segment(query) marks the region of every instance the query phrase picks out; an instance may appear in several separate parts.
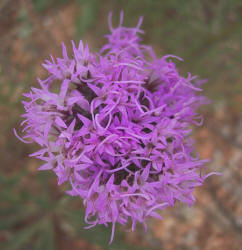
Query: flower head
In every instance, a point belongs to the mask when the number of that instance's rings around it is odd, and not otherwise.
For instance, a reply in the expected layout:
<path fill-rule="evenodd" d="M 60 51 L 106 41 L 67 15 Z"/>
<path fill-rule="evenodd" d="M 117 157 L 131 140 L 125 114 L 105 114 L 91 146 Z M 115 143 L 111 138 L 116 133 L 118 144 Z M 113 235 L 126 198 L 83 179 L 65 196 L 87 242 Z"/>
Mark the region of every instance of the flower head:
<path fill-rule="evenodd" d="M 146 218 L 151 217 L 161 218 L 158 211 L 170 206 L 174 206 L 175 202 L 182 202 L 191 205 L 195 202 L 193 191 L 195 187 L 201 185 L 208 175 L 202 175 L 201 171 L 204 167 L 205 160 L 200 160 L 193 150 L 193 142 L 190 137 L 191 129 L 190 125 L 201 125 L 202 117 L 197 112 L 197 108 L 207 100 L 201 95 L 200 83 L 189 73 L 186 78 L 180 75 L 172 58 L 181 59 L 171 55 L 157 58 L 151 47 L 142 45 L 139 33 L 144 32 L 140 29 L 141 19 L 135 28 L 127 28 L 122 26 L 123 13 L 118 28 L 112 27 L 110 14 L 109 24 L 111 33 L 107 35 L 108 43 L 103 47 L 98 55 L 93 55 L 81 40 L 77 47 L 72 42 L 72 56 L 68 56 L 66 48 L 63 43 L 63 58 L 47 60 L 43 65 L 49 73 L 47 80 L 39 80 L 40 88 L 31 88 L 31 92 L 24 95 L 30 100 L 23 102 L 25 109 L 24 120 L 22 124 L 25 135 L 20 139 L 26 142 L 35 142 L 41 146 L 40 150 L 31 155 L 45 162 L 38 170 L 52 170 L 56 173 L 59 185 L 65 182 L 69 182 L 72 189 L 66 192 L 70 195 L 81 197 L 86 208 L 85 221 L 91 226 L 112 223 L 112 242 L 116 222 L 125 225 L 131 220 L 133 231 L 137 222 L 145 224 Z"/>

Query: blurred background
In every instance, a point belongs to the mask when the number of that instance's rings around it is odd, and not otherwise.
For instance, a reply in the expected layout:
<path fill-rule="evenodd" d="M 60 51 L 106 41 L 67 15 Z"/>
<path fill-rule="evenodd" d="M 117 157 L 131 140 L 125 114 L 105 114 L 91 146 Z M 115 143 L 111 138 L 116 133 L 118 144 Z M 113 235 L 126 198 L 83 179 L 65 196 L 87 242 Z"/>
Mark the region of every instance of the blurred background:
<path fill-rule="evenodd" d="M 207 250 L 234 250 L 241 249 L 242 219 L 241 179 L 242 143 L 242 0 L 234 0 L 101 0 L 0 0 L 0 180 L 0 249 L 7 250 L 81 250 L 122 249 Z M 56 177 L 50 172 L 38 172 L 39 161 L 27 156 L 36 149 L 34 145 L 26 145 L 16 139 L 12 132 L 12 127 L 18 127 L 21 120 L 20 115 L 23 111 L 21 93 L 29 91 L 31 85 L 37 86 L 36 77 L 45 78 L 46 73 L 40 64 L 52 54 L 56 56 L 61 55 L 61 41 L 70 47 L 70 40 L 87 42 L 92 51 L 99 49 L 105 41 L 103 36 L 108 32 L 107 17 L 109 11 L 113 11 L 113 21 L 117 26 L 120 9 L 125 11 L 124 25 L 135 26 L 140 15 L 145 16 L 142 27 L 145 31 L 144 42 L 152 45 L 158 55 L 174 54 L 184 59 L 183 63 L 178 62 L 177 66 L 184 75 L 188 72 L 209 80 L 204 86 L 206 94 L 213 102 L 201 110 L 206 119 L 202 128 L 195 128 L 193 136 L 197 139 L 196 147 L 203 158 L 210 158 L 209 171 L 219 171 L 223 173 L 223 177 L 213 176 L 207 179 L 204 186 L 197 188 L 195 192 L 197 203 L 191 208 L 180 205 L 162 212 L 163 221 L 149 220 L 147 234 L 139 225 L 135 233 L 128 233 L 118 226 L 114 243 L 109 247 L 110 229 L 101 226 L 88 230 L 83 229 L 83 212 L 81 201 L 65 195 L 66 186 L 58 187 Z"/>

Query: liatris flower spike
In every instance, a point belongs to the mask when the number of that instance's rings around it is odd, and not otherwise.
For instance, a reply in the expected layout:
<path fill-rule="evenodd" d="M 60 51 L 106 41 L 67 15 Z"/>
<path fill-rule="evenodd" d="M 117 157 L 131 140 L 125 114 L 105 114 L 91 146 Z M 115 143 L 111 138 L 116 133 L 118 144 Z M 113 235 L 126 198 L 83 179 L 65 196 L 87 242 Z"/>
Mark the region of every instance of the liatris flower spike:
<path fill-rule="evenodd" d="M 98 54 L 91 53 L 87 45 L 83 45 L 82 40 L 77 47 L 72 41 L 73 54 L 69 57 L 64 43 L 62 46 L 63 58 L 47 60 L 43 65 L 49 74 L 46 80 L 38 80 L 40 88 L 32 88 L 29 93 L 23 95 L 30 100 L 23 102 L 26 113 L 22 115 L 25 119 L 22 123 L 24 136 L 20 138 L 15 131 L 16 136 L 25 143 L 35 142 L 40 145 L 41 149 L 31 155 L 45 162 L 38 170 L 52 170 L 56 173 L 59 185 L 65 182 L 69 182 L 72 188 L 66 194 L 80 197 L 85 207 L 85 221 L 88 225 L 87 229 L 101 223 L 107 226 L 112 223 L 111 243 L 113 239 L 116 222 L 125 225 L 130 222 L 132 231 L 134 230 L 137 222 L 143 223 L 146 228 L 146 218 L 151 217 L 162 218 L 158 212 L 178 202 L 187 203 L 190 207 L 195 201 L 193 194 L 194 188 L 203 184 L 204 180 L 209 176 L 217 173 L 201 174 L 207 160 L 200 160 L 198 155 L 193 152 L 193 141 L 190 137 L 191 131 L 191 125 L 201 125 L 202 117 L 197 112 L 198 107 L 207 102 L 205 97 L 199 94 L 202 90 L 199 82 L 189 72 L 187 77 L 181 76 L 171 58 L 182 60 L 178 57 L 170 55 L 157 58 L 151 47 L 142 44 L 139 35 L 144 32 L 140 29 L 141 18 L 135 28 L 122 27 L 123 14 L 121 13 L 119 26 L 114 29 L 109 15 L 110 34 L 106 36 L 108 41 Z"/>

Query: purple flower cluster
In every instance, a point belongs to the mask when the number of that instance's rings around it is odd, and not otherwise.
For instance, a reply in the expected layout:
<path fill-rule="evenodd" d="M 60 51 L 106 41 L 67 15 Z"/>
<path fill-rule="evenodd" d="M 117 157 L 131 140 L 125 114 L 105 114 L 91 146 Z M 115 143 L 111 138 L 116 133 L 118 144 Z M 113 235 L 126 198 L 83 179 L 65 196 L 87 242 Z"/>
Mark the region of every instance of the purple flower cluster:
<path fill-rule="evenodd" d="M 47 60 L 43 65 L 47 70 L 49 74 L 46 80 L 38 80 L 41 88 L 31 88 L 30 93 L 23 94 L 30 100 L 23 102 L 26 112 L 23 116 L 25 119 L 22 123 L 24 135 L 21 140 L 27 143 L 35 142 L 41 146 L 41 150 L 31 155 L 46 162 L 38 170 L 52 170 L 57 174 L 59 186 L 64 182 L 70 182 L 71 190 L 66 192 L 70 195 L 78 196 L 82 199 L 85 206 L 85 222 L 93 226 L 97 224 L 105 224 L 112 223 L 112 242 L 116 223 L 124 225 L 130 222 L 133 231 L 137 222 L 145 223 L 147 217 L 162 218 L 157 211 L 173 205 L 178 201 L 192 205 L 195 200 L 193 193 L 194 188 L 202 184 L 206 177 L 212 174 L 205 175 L 201 174 L 206 160 L 200 160 L 198 155 L 193 152 L 193 141 L 190 137 L 191 129 L 190 125 L 201 125 L 202 118 L 196 111 L 198 107 L 206 102 L 206 98 L 197 94 L 200 90 L 201 81 L 194 81 L 195 77 L 189 73 L 187 77 L 181 76 L 171 58 L 181 59 L 175 56 L 168 55 L 161 58 L 157 58 L 151 47 L 143 45 L 138 34 L 144 32 L 140 29 L 141 19 L 136 27 L 132 28 L 122 27 L 122 12 L 118 28 L 112 27 L 110 14 L 109 23 L 111 34 L 107 35 L 108 42 L 97 55 L 89 52 L 88 46 L 84 46 L 81 40 L 77 48 L 72 42 L 73 52 L 69 57 L 66 48 L 63 43 L 63 58 Z"/>

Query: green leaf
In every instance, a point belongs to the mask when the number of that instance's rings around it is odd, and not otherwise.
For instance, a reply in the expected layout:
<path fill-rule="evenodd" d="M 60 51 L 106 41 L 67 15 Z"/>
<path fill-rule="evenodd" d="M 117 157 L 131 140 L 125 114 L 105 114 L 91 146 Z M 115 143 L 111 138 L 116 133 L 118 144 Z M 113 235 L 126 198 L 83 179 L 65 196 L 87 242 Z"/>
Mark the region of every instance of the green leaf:
<path fill-rule="evenodd" d="M 93 244 L 96 244 L 102 247 L 103 249 L 108 250 L 133 250 L 134 248 L 135 247 L 124 242 L 123 237 L 124 236 L 121 230 L 120 230 L 118 226 L 115 233 L 115 238 L 113 243 L 109 246 L 109 242 L 111 235 L 111 227 L 110 225 L 107 229 L 106 227 L 102 225 L 98 225 L 93 228 L 89 229 L 85 229 L 82 227 L 86 226 L 85 222 L 84 221 L 84 212 L 83 210 L 77 211 L 70 211 L 70 210 L 65 213 L 72 222 L 72 226 L 75 227 L 76 234 L 83 238 L 89 242 Z M 139 246 L 138 247 L 139 250 L 144 250 L 147 248 L 143 248 Z"/>
<path fill-rule="evenodd" d="M 100 2 L 97 0 L 91 0 L 89 1 L 80 1 L 80 15 L 78 15 L 76 22 L 76 27 L 77 37 L 79 38 L 85 32 L 90 28 L 92 27 L 96 20 L 97 15 L 97 11 L 99 7 Z"/>
<path fill-rule="evenodd" d="M 1 244 L 0 245 L 0 249 L 9 250 L 18 250 L 25 244 L 31 240 L 31 239 L 34 235 L 40 228 L 41 224 L 40 223 L 36 223 L 14 234 L 14 235 L 8 242 Z"/>
<path fill-rule="evenodd" d="M 44 10 L 45 9 L 46 9 L 48 2 L 48 0 L 34 0 L 32 1 L 35 8 L 37 12 L 40 12 Z"/>
<path fill-rule="evenodd" d="M 47 225 L 43 229 L 39 235 L 39 236 L 34 245 L 34 250 L 53 250 L 55 249 L 54 238 L 54 233 L 52 225 L 49 221 L 47 221 Z"/>
<path fill-rule="evenodd" d="M 0 226 L 0 230 L 5 230 L 10 228 L 18 223 L 19 223 L 27 218 L 31 213 L 29 213 L 29 211 L 24 209 L 20 210 L 18 209 L 15 213 L 11 213 L 10 216 L 5 216 L 3 217 L 1 213 L 0 216 L 1 216 L 0 219 L 1 221 Z"/>

